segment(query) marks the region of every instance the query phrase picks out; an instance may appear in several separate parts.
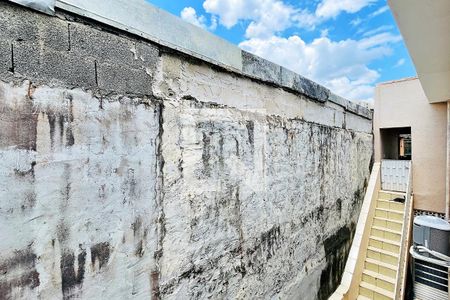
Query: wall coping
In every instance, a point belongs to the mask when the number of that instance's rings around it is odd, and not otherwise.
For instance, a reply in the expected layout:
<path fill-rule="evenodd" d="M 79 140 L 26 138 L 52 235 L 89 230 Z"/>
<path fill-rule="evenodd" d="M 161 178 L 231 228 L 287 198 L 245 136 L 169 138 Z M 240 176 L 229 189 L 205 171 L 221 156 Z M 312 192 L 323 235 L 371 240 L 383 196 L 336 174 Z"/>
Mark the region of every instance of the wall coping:
<path fill-rule="evenodd" d="M 371 110 L 337 95 L 333 93 L 327 88 L 288 69 L 267 60 L 245 51 L 223 39 L 203 29 L 186 22 L 177 17 L 142 0 L 55 0 L 55 7 L 62 10 L 72 13 L 138 36 L 161 45 L 178 51 L 241 75 L 287 89 L 292 92 L 302 94 L 319 102 L 324 103 L 329 101 L 342 107 L 347 111 L 371 120 L 374 114 Z M 17 0 L 9 0 L 18 3 L 23 2 L 26 6 L 36 9 L 29 1 Z M 43 0 L 33 0 L 38 2 Z"/>

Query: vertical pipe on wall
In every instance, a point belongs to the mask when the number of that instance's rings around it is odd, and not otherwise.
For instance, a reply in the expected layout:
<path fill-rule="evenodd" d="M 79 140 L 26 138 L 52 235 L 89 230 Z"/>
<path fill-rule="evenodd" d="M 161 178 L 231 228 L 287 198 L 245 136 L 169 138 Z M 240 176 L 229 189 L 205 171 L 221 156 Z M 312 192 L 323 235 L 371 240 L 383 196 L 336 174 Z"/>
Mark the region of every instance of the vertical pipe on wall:
<path fill-rule="evenodd" d="M 447 150 L 446 165 L 446 197 L 445 216 L 447 221 L 449 221 L 450 213 L 450 161 L 450 101 L 447 101 L 447 147 L 446 152 Z"/>

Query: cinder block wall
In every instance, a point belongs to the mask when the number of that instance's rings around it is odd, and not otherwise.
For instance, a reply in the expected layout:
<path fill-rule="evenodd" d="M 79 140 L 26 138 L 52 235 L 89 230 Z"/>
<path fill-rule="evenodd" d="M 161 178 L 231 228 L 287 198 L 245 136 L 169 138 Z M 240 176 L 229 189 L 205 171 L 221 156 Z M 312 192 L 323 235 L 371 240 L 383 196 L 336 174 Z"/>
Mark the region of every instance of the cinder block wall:
<path fill-rule="evenodd" d="M 245 74 L 235 73 L 178 52 L 62 11 L 51 17 L 0 0 L 0 299 L 171 299 L 238 298 L 325 299 L 339 283 L 367 182 L 372 154 L 371 116 L 329 101 L 322 101 L 269 82 L 273 72 L 267 62 L 245 53 L 244 66 L 247 71 L 265 78 L 257 80 Z M 311 82 L 310 86 L 317 95 L 326 94 L 327 90 Z"/>

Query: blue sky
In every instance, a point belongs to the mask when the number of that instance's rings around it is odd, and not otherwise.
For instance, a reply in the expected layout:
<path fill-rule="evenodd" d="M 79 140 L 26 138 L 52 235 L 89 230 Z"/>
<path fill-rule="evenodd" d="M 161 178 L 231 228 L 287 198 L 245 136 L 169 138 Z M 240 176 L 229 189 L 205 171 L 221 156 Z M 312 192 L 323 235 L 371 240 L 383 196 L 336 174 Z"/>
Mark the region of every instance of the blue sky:
<path fill-rule="evenodd" d="M 373 101 L 374 85 L 380 82 L 415 76 L 416 72 L 385 0 L 226 0 L 147 0 L 152 4 L 180 17 L 217 35 L 246 50 L 282 65 L 318 82 L 326 86 L 336 93 L 353 101 Z"/>

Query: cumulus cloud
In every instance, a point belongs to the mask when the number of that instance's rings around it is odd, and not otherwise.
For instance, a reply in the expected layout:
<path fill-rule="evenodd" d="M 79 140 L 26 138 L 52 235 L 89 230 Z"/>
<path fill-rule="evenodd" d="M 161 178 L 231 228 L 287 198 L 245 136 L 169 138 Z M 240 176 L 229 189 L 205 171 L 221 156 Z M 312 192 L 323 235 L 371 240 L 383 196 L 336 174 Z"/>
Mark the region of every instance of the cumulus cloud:
<path fill-rule="evenodd" d="M 202 28 L 206 30 L 215 30 L 217 26 L 217 21 L 215 17 L 211 17 L 211 23 L 208 27 L 206 17 L 202 15 L 198 16 L 196 11 L 194 8 L 190 7 L 186 7 L 181 11 L 180 15 L 182 19 L 194 25 Z"/>
<path fill-rule="evenodd" d="M 332 0 L 323 0 L 317 7 L 316 12 L 316 16 L 329 19 L 330 18 L 334 18 L 342 12 L 353 13 L 357 12 L 363 8 L 377 1 L 375 0 L 338 0 L 340 1 Z"/>
<path fill-rule="evenodd" d="M 259 38 L 268 37 L 276 33 L 281 32 L 291 27 L 297 27 L 312 30 L 319 24 L 331 18 L 334 18 L 342 12 L 354 13 L 377 0 L 322 0 L 318 5 L 315 11 L 312 12 L 305 8 L 295 7 L 286 3 L 281 0 L 248 0 L 244 1 L 230 0 L 205 0 L 203 6 L 206 12 L 218 16 L 220 23 L 227 28 L 233 27 L 241 20 L 251 21 L 246 30 L 246 38 Z"/>
<path fill-rule="evenodd" d="M 370 69 L 367 65 L 376 60 L 392 54 L 391 45 L 399 41 L 401 37 L 388 33 L 381 33 L 376 35 L 358 40 L 349 39 L 341 41 L 333 41 L 327 37 L 316 38 L 311 43 L 307 43 L 298 36 L 294 35 L 287 38 L 273 36 L 266 39 L 260 39 L 256 38 L 245 41 L 240 44 L 241 48 L 275 62 L 326 86 L 336 93 L 353 100 L 359 100 L 370 101 L 373 97 L 373 85 L 380 75 L 377 70 Z"/>
<path fill-rule="evenodd" d="M 241 20 L 251 20 L 246 31 L 246 37 L 267 37 L 277 32 L 283 31 L 292 25 L 292 18 L 295 14 L 296 10 L 291 6 L 279 0 L 249 0 L 245 1 L 227 0 L 205 0 L 203 4 L 205 11 L 219 17 L 219 22 L 227 28 L 233 27 Z"/>
<path fill-rule="evenodd" d="M 339 41 L 332 41 L 328 36 L 329 28 L 320 27 L 320 36 L 310 42 L 306 42 L 299 36 L 282 37 L 283 32 L 288 29 L 299 28 L 310 30 L 314 30 L 326 21 L 335 18 L 342 13 L 355 13 L 376 2 L 378 0 L 314 0 L 317 6 L 307 8 L 303 6 L 291 4 L 284 0 L 204 0 L 203 7 L 206 12 L 217 18 L 217 22 L 229 29 L 243 21 L 247 24 L 245 35 L 246 40 L 239 44 L 241 48 L 275 62 L 314 80 L 328 87 L 338 94 L 353 100 L 363 100 L 370 101 L 373 96 L 373 85 L 380 76 L 379 71 L 369 67 L 370 63 L 376 60 L 392 54 L 391 44 L 401 41 L 401 37 L 390 33 L 387 27 L 366 31 L 360 40 L 350 39 Z M 186 14 L 185 19 L 189 19 L 192 23 L 205 27 L 206 21 L 203 16 L 197 16 L 194 9 L 190 9 Z M 369 18 L 384 13 L 388 8 L 383 6 L 365 17 Z M 350 23 L 354 26 L 360 25 L 364 20 L 355 17 Z"/>

